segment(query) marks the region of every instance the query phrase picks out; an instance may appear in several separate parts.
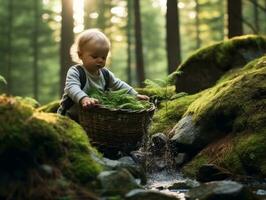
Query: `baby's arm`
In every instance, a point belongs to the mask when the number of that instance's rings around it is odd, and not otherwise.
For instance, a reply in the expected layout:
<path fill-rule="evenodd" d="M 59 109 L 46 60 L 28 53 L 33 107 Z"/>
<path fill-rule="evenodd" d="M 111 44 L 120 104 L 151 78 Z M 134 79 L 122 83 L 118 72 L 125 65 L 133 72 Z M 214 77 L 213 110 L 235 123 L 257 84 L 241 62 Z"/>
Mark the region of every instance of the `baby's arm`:
<path fill-rule="evenodd" d="M 140 100 L 149 100 L 150 98 L 146 95 L 137 94 L 137 98 Z"/>
<path fill-rule="evenodd" d="M 132 95 L 136 95 L 136 97 L 140 100 L 149 100 L 149 97 L 145 95 L 138 94 L 137 91 L 133 90 L 135 89 L 123 81 L 119 80 L 121 79 L 116 78 L 114 74 L 113 73 L 109 71 L 110 77 L 110 84 L 111 88 L 112 88 L 116 90 L 122 89 L 126 89 L 128 90 L 127 92 Z"/>
<path fill-rule="evenodd" d="M 81 100 L 85 98 L 85 97 L 89 98 L 87 94 L 81 89 L 81 84 L 80 82 L 78 69 L 76 67 L 72 67 L 68 70 L 66 80 L 65 87 L 64 89 L 68 96 L 77 104 L 82 103 Z"/>
<path fill-rule="evenodd" d="M 89 108 L 95 106 L 99 104 L 99 101 L 96 99 L 95 98 L 83 97 L 80 101 L 81 106 L 84 108 Z"/>

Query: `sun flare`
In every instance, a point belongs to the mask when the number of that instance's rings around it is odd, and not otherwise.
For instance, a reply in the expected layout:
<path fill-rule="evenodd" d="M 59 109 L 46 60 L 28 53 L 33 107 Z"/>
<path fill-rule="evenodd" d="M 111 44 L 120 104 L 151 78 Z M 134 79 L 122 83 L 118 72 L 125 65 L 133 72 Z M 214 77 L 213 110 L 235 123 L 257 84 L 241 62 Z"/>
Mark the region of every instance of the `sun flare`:
<path fill-rule="evenodd" d="M 73 15 L 74 19 L 74 32 L 77 33 L 78 33 L 84 30 L 84 0 L 73 0 L 73 4 L 74 16 Z"/>

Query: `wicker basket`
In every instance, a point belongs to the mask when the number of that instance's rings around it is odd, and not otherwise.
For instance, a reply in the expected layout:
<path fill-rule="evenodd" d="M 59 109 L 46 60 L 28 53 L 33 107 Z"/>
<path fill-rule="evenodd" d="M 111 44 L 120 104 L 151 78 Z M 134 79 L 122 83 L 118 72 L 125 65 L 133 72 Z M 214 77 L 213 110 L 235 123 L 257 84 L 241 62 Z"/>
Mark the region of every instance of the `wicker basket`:
<path fill-rule="evenodd" d="M 94 107 L 86 110 L 80 109 L 79 119 L 80 123 L 84 128 L 89 136 L 93 145 L 100 148 L 100 149 L 107 148 L 120 150 L 124 152 L 129 152 L 136 149 L 142 141 L 143 137 L 147 132 L 148 127 L 152 119 L 154 113 L 155 107 L 152 103 L 150 108 L 146 110 L 136 111 L 117 109 L 110 109 L 103 107 Z"/>

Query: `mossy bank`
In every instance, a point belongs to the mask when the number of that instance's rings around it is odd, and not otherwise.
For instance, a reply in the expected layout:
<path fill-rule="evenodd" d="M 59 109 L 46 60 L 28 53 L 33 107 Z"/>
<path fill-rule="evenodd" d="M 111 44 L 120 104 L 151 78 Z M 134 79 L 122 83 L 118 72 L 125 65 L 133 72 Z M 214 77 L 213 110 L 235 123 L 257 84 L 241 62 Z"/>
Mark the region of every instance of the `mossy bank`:
<path fill-rule="evenodd" d="M 84 130 L 75 122 L 65 117 L 50 113 L 44 113 L 36 111 L 32 106 L 19 99 L 2 95 L 0 98 L 0 138 L 1 142 L 0 149 L 0 161 L 1 159 L 0 173 L 2 178 L 0 184 L 1 185 L 0 196 L 6 198 L 8 194 L 17 199 L 29 199 L 43 195 L 53 191 L 57 191 L 53 197 L 55 199 L 64 196 L 75 197 L 76 193 L 81 192 L 81 188 L 92 183 L 97 175 L 102 171 L 102 166 L 93 159 L 93 156 L 100 157 L 96 150 L 91 147 L 89 140 Z M 50 195 L 45 195 L 48 200 Z"/>

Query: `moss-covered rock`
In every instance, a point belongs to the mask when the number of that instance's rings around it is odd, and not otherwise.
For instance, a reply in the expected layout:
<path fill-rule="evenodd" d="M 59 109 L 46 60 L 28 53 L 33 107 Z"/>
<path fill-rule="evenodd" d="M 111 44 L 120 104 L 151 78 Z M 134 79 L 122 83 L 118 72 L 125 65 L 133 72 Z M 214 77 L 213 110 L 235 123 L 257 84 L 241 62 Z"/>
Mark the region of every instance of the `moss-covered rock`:
<path fill-rule="evenodd" d="M 168 135 L 170 131 L 174 126 L 181 118 L 186 111 L 190 104 L 200 96 L 202 94 L 197 94 L 193 95 L 186 95 L 176 99 L 168 101 L 162 101 L 158 109 L 155 113 L 153 118 L 153 122 L 150 128 L 149 133 L 152 134 L 160 132 L 162 132 Z"/>
<path fill-rule="evenodd" d="M 36 185 L 41 184 L 46 179 L 43 175 L 41 170 L 42 166 L 51 166 L 52 171 L 57 171 L 56 175 L 49 181 L 54 181 L 61 177 L 65 177 L 67 182 L 72 183 L 77 185 L 82 183 L 87 184 L 94 180 L 103 169 L 102 165 L 95 161 L 92 156 L 100 156 L 96 150 L 91 147 L 86 133 L 80 125 L 68 118 L 51 113 L 43 113 L 35 111 L 32 106 L 28 106 L 25 102 L 13 97 L 0 96 L 0 164 L 0 175 L 4 175 L 6 181 L 0 183 L 0 188 L 15 189 L 11 187 L 7 188 L 3 186 L 11 183 L 14 185 L 21 181 L 26 185 L 32 181 L 30 174 L 35 174 L 34 177 L 39 177 Z M 0 196 L 4 195 L 0 192 Z"/>
<path fill-rule="evenodd" d="M 37 111 L 42 112 L 52 113 L 56 113 L 59 107 L 59 105 L 60 101 L 58 100 L 54 101 L 53 101 L 38 108 Z"/>
<path fill-rule="evenodd" d="M 207 88 L 212 87 L 221 76 L 226 72 L 231 69 L 242 67 L 247 63 L 256 58 L 263 56 L 266 52 L 266 38 L 261 36 L 251 35 L 237 37 L 209 46 L 198 50 L 183 63 L 179 66 L 177 70 L 184 72 L 176 77 L 176 92 L 180 92 L 195 93 Z"/>
<path fill-rule="evenodd" d="M 205 141 L 202 147 L 207 146 L 189 163 L 182 170 L 189 175 L 195 176 L 195 173 L 201 164 L 213 163 L 228 170 L 233 173 L 240 174 L 256 175 L 265 177 L 266 161 L 264 154 L 266 146 L 265 144 L 266 134 L 266 55 L 251 62 L 241 69 L 233 71 L 223 76 L 216 86 L 204 91 L 200 98 L 194 101 L 188 108 L 185 115 L 192 115 L 196 125 L 201 128 L 201 138 L 204 134 Z M 213 141 L 214 137 L 219 141 Z"/>
<path fill-rule="evenodd" d="M 214 129 L 223 132 L 231 132 L 229 131 L 239 132 L 247 128 L 255 130 L 260 129 L 265 126 L 266 115 L 265 108 L 266 101 L 265 97 L 266 93 L 266 56 L 265 56 L 253 62 L 253 68 L 249 64 L 237 73 L 237 76 L 232 75 L 231 79 L 222 82 L 202 93 L 201 97 L 196 100 L 190 105 L 185 114 L 188 115 L 193 115 L 194 122 L 201 125 L 202 129 L 206 130 L 210 130 Z"/>

